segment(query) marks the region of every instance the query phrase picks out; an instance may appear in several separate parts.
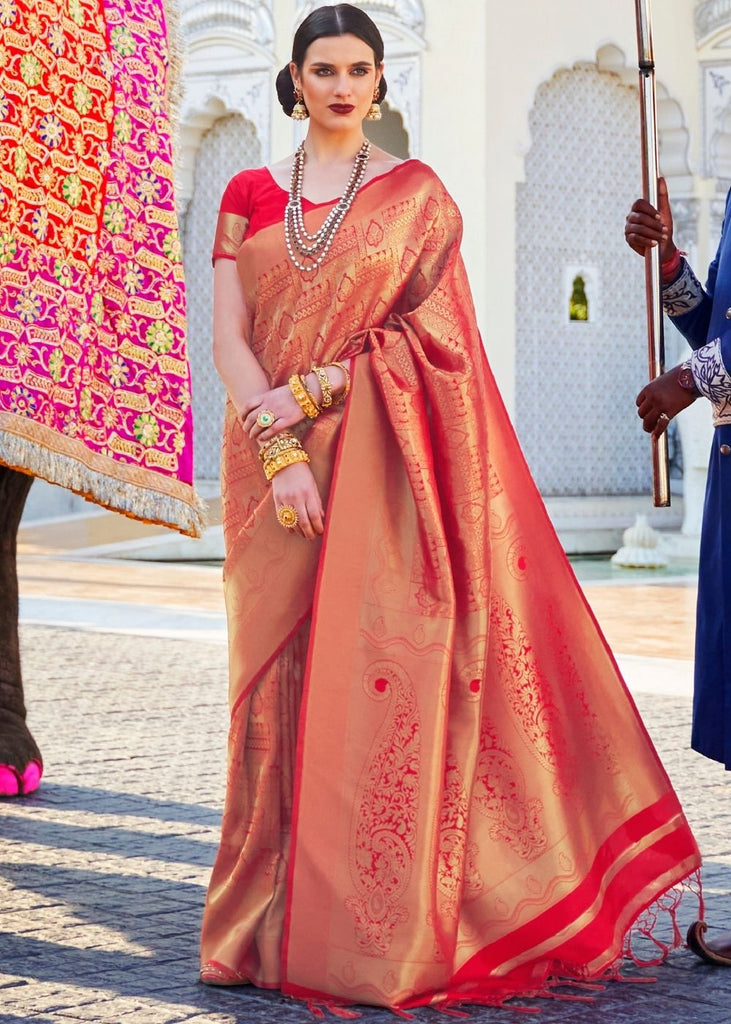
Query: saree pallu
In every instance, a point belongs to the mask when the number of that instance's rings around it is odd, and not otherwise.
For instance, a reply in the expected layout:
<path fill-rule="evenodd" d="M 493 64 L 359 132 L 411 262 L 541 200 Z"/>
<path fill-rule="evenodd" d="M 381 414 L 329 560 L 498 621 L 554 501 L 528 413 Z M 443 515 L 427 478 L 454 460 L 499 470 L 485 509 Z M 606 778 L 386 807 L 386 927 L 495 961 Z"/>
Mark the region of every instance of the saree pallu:
<path fill-rule="evenodd" d="M 229 620 L 231 725 L 228 786 L 221 841 L 204 914 L 202 957 L 224 982 L 251 981 L 302 998 L 403 1007 L 458 1002 L 499 1003 L 512 996 L 544 991 L 552 978 L 599 978 L 621 957 L 626 934 L 644 909 L 699 867 L 700 855 L 681 808 L 546 516 L 485 359 L 459 249 L 461 217 L 439 180 L 421 163 L 412 160 L 363 187 L 335 239 L 328 261 L 313 275 L 300 275 L 286 259 L 281 221 L 246 237 L 236 259 L 251 319 L 251 346 L 275 387 L 312 364 L 353 357 L 353 385 L 344 409 L 321 415 L 303 440 L 327 504 L 325 538 L 309 544 L 279 527 L 255 451 L 229 409 L 224 442 L 225 586 Z M 307 211 L 308 231 L 317 229 L 328 207 Z"/>
<path fill-rule="evenodd" d="M 186 345 L 185 292 L 174 190 L 171 144 L 171 92 L 174 66 L 163 0 L 10 0 L 0 6 L 0 463 L 71 489 L 102 505 L 146 521 L 161 523 L 197 537 L 201 532 L 203 507 L 193 488 L 191 387 Z"/>

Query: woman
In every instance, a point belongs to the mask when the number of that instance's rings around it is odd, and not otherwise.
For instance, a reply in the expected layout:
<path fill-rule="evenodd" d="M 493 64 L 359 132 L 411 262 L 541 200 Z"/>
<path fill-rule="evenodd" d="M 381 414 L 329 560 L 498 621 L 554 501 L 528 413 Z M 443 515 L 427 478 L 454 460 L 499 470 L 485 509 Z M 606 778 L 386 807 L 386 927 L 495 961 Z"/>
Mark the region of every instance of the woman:
<path fill-rule="evenodd" d="M 215 358 L 229 394 L 223 454 L 232 715 L 226 809 L 203 923 L 202 980 L 212 984 L 254 983 L 307 999 L 404 1007 L 465 1001 L 497 1004 L 512 996 L 545 991 L 554 977 L 599 977 L 622 955 L 624 934 L 647 905 L 699 867 L 699 854 L 681 809 L 568 566 L 525 465 L 486 363 L 460 255 L 461 216 L 437 176 L 418 160 L 401 162 L 365 144 L 361 124 L 386 92 L 381 35 L 362 10 L 342 4 L 313 11 L 295 35 L 292 63 L 279 75 L 278 90 L 285 112 L 310 119 L 303 151 L 273 168 L 242 172 L 224 194 L 215 248 Z"/>

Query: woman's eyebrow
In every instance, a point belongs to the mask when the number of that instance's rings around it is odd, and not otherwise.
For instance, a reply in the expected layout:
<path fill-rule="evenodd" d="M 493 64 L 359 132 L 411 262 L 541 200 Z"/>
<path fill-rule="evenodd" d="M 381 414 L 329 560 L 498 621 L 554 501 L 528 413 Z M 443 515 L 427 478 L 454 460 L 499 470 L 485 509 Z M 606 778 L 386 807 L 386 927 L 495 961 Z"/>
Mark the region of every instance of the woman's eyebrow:
<path fill-rule="evenodd" d="M 359 67 L 364 67 L 369 68 L 374 66 L 373 63 L 363 59 L 348 66 L 352 68 Z M 323 61 L 313 61 L 310 67 L 319 67 L 323 68 L 334 69 L 334 65 Z"/>

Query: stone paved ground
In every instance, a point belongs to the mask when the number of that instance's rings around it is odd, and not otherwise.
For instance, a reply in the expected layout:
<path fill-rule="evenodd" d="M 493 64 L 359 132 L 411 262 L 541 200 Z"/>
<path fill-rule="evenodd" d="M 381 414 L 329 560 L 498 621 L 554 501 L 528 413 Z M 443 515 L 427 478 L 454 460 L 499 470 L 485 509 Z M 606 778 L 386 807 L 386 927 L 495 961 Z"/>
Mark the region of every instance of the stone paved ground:
<path fill-rule="evenodd" d="M 29 799 L 0 803 L 0 1024 L 93 1021 L 127 1024 L 311 1022 L 313 1018 L 305 1007 L 253 989 L 214 990 L 196 983 L 198 931 L 207 876 L 215 852 L 223 785 L 225 731 L 225 648 L 219 644 L 25 625 L 22 634 L 31 722 L 47 758 L 47 775 L 40 792 Z M 690 706 L 686 698 L 652 696 L 638 702 L 689 814 L 706 859 L 705 882 L 709 921 L 731 927 L 731 780 L 722 770 L 688 751 Z M 543 1001 L 540 1022 L 568 1024 L 660 1021 L 664 1024 L 731 1022 L 731 972 L 703 966 L 688 951 L 675 954 L 653 984 L 613 983 L 594 1003 Z M 472 1018 L 479 1022 L 511 1020 L 510 1012 L 477 1008 Z M 388 1011 L 365 1009 L 363 1021 L 372 1024 L 396 1020 Z M 418 1022 L 443 1020 L 433 1010 L 418 1011 Z M 683 926 L 694 916 L 690 906 L 683 913 Z"/>

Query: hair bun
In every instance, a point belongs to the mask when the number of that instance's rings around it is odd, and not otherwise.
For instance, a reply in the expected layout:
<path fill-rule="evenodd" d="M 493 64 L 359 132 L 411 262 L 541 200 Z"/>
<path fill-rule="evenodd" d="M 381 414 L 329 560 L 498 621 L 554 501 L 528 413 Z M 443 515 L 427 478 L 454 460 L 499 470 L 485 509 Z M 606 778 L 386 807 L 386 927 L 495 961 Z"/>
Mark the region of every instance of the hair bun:
<path fill-rule="evenodd" d="M 276 90 L 279 101 L 285 113 L 291 117 L 295 102 L 295 96 L 294 85 L 288 63 L 278 74 L 276 80 Z"/>

